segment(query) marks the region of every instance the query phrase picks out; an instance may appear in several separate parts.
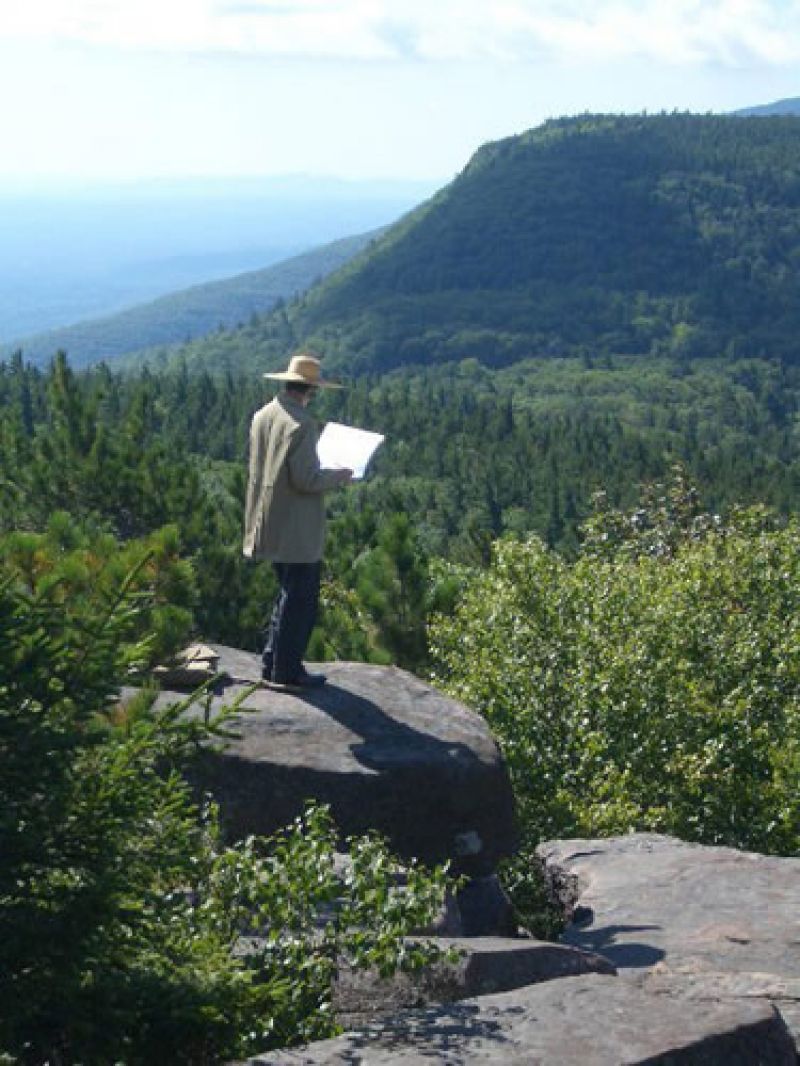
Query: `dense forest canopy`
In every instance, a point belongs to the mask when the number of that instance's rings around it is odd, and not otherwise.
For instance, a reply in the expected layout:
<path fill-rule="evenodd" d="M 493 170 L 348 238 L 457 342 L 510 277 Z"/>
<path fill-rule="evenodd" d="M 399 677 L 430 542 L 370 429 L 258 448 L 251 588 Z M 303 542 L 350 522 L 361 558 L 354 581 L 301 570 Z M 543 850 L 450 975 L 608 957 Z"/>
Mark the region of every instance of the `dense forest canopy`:
<path fill-rule="evenodd" d="M 277 367 L 289 349 L 308 342 L 348 372 L 376 372 L 407 365 L 434 365 L 473 357 L 494 368 L 540 356 L 666 355 L 681 359 L 718 356 L 775 358 L 792 363 L 800 359 L 800 118 L 789 116 L 758 118 L 674 114 L 654 116 L 586 116 L 551 121 L 527 133 L 482 147 L 452 184 L 391 228 L 381 240 L 300 299 L 248 327 L 184 346 L 182 357 L 208 369 Z"/>
<path fill-rule="evenodd" d="M 798 368 L 764 360 L 700 360 L 689 363 L 663 357 L 619 357 L 595 363 L 582 359 L 539 359 L 494 372 L 469 359 L 447 367 L 353 379 L 346 389 L 317 398 L 315 413 L 387 434 L 367 480 L 332 498 L 327 591 L 328 619 L 315 646 L 316 653 L 395 660 L 414 667 L 424 662 L 425 573 L 434 557 L 481 565 L 496 536 L 536 534 L 565 554 L 575 553 L 580 526 L 591 513 L 593 495 L 601 491 L 614 506 L 633 506 L 640 484 L 665 477 L 674 463 L 681 463 L 700 487 L 709 506 L 722 511 L 738 503 L 767 503 L 784 515 L 796 511 L 800 497 L 800 439 L 797 426 L 800 380 Z M 61 356 L 47 372 L 26 366 L 19 357 L 0 369 L 0 400 L 4 413 L 0 435 L 0 530 L 41 530 L 58 509 L 105 528 L 122 540 L 145 536 L 169 523 L 178 527 L 183 552 L 194 560 L 196 576 L 195 626 L 204 637 L 255 647 L 272 587 L 271 568 L 243 562 L 240 543 L 248 426 L 253 413 L 272 393 L 259 376 L 189 373 L 186 367 L 158 374 L 118 375 L 104 368 L 76 375 Z"/>

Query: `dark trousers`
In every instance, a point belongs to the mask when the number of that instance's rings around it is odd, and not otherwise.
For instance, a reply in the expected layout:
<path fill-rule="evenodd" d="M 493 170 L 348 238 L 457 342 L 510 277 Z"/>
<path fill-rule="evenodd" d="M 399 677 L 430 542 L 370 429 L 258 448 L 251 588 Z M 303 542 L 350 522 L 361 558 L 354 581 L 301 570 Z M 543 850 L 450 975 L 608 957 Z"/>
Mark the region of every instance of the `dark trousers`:
<path fill-rule="evenodd" d="M 279 682 L 290 682 L 302 676 L 304 669 L 302 662 L 317 616 L 320 586 L 321 562 L 291 564 L 275 562 L 273 566 L 280 585 L 267 632 L 267 639 L 262 655 L 263 669 L 266 677 Z"/>

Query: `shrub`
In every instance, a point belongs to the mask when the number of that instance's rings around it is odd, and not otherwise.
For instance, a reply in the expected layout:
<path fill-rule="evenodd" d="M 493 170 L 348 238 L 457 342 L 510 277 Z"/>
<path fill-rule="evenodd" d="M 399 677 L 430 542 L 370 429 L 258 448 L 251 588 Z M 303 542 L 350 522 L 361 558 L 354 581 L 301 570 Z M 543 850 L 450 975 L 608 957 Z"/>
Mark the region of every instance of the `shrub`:
<path fill-rule="evenodd" d="M 431 631 L 437 680 L 488 718 L 508 757 L 529 847 L 545 836 L 608 834 L 638 829 L 667 832 L 688 840 L 782 853 L 796 852 L 800 841 L 800 524 L 775 527 L 761 511 L 740 512 L 725 526 L 666 495 L 630 516 L 608 513 L 593 520 L 583 552 L 570 564 L 536 540 L 497 542 L 489 569 L 464 577 L 461 598 L 452 616 L 436 618 Z"/>

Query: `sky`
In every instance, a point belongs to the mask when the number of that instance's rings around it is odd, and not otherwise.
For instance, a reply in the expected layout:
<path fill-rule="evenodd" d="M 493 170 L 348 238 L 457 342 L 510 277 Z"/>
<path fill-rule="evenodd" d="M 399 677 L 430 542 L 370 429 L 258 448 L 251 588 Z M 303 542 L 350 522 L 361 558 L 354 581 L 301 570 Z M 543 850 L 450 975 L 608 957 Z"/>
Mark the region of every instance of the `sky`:
<path fill-rule="evenodd" d="M 536 126 L 547 118 L 583 112 L 726 111 L 800 95 L 800 0 L 0 0 L 0 179 L 2 183 L 133 181 L 145 178 L 312 174 L 354 179 L 382 178 L 448 181 L 480 145 Z"/>

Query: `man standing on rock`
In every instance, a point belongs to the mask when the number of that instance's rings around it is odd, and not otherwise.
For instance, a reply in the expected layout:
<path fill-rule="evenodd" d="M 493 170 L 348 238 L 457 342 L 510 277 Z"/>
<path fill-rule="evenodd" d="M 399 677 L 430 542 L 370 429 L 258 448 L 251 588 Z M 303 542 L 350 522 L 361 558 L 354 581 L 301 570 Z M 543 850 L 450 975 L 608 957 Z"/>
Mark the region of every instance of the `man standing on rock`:
<path fill-rule="evenodd" d="M 251 426 L 248 482 L 243 549 L 245 557 L 272 560 L 280 587 L 273 609 L 262 657 L 262 679 L 271 687 L 294 691 L 319 687 L 325 683 L 325 674 L 309 674 L 302 662 L 317 615 L 325 526 L 324 493 L 352 480 L 351 469 L 321 469 L 317 453 L 318 426 L 305 409 L 319 388 L 342 387 L 321 379 L 319 359 L 305 351 L 293 356 L 286 371 L 263 375 L 267 378 L 285 382 L 284 390 L 255 414 Z"/>

